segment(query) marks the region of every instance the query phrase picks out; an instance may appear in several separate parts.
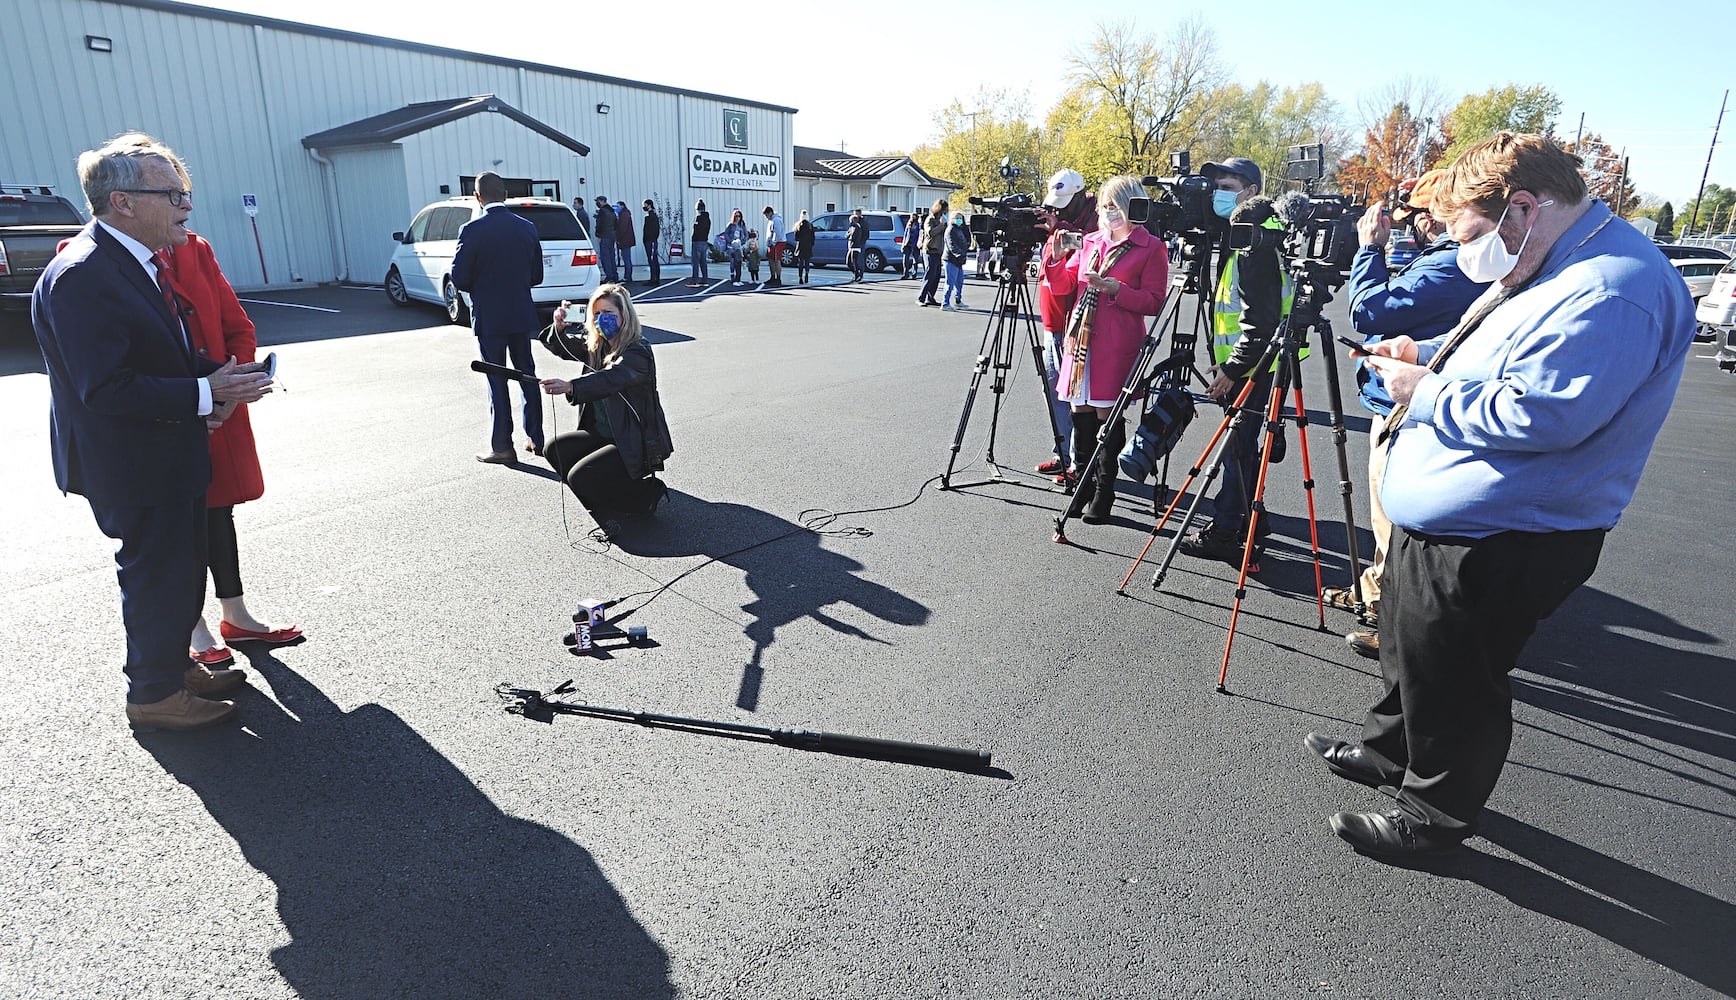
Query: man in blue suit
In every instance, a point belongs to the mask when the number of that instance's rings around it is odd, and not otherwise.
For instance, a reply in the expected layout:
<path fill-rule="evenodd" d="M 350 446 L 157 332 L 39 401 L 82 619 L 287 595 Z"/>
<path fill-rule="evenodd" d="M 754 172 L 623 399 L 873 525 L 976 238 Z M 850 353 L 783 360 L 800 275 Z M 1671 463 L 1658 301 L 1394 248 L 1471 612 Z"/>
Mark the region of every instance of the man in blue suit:
<path fill-rule="evenodd" d="M 454 286 L 470 295 L 472 323 L 483 361 L 506 366 L 510 354 L 512 366 L 528 375 L 536 375 L 530 340 L 541 324 L 530 291 L 544 279 L 542 248 L 535 225 L 505 208 L 506 186 L 499 174 L 488 170 L 477 176 L 475 197 L 484 207 L 483 214 L 461 228 L 452 268 Z M 479 462 L 514 465 L 509 389 L 506 377 L 489 374 L 492 420 L 491 450 L 477 454 Z M 541 456 L 544 442 L 540 393 L 534 383 L 520 383 L 524 430 L 530 440 L 525 450 Z"/>
<path fill-rule="evenodd" d="M 245 682 L 242 670 L 211 670 L 190 660 L 187 637 L 204 603 L 207 540 L 206 493 L 211 478 L 207 435 L 241 403 L 254 402 L 271 390 L 262 364 L 219 363 L 196 355 L 158 250 L 186 243 L 191 197 L 166 149 L 130 143 L 82 153 L 77 170 L 94 220 L 51 261 L 34 289 L 31 318 L 50 378 L 52 455 L 57 486 L 87 498 L 100 530 L 121 543 L 115 553 L 126 637 L 127 717 L 136 729 L 180 731 L 220 724 L 236 717 L 233 702 L 213 699 Z"/>

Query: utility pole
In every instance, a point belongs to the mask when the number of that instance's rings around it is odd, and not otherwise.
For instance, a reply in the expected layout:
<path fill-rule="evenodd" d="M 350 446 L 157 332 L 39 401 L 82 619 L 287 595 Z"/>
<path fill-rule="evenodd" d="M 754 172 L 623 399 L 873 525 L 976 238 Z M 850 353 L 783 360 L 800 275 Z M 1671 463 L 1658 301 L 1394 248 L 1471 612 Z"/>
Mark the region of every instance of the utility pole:
<path fill-rule="evenodd" d="M 1579 123 L 1574 142 L 1574 152 L 1577 154 L 1579 150 L 1583 129 L 1585 115 L 1583 111 L 1580 116 Z"/>
<path fill-rule="evenodd" d="M 983 112 L 979 109 L 974 111 L 962 113 L 971 119 L 971 174 L 968 189 L 980 196 L 982 192 L 975 190 L 977 163 L 976 155 L 977 151 L 976 138 L 976 117 Z"/>
<path fill-rule="evenodd" d="M 1618 202 L 1615 213 L 1617 217 L 1622 217 L 1622 212 L 1625 201 L 1625 187 L 1628 170 L 1628 158 L 1624 146 L 1617 186 Z"/>
<path fill-rule="evenodd" d="M 1697 216 L 1709 172 L 1711 162 L 1721 128 L 1721 124 L 1727 104 L 1729 93 L 1728 88 L 1724 95 L 1711 144 L 1699 189 L 1696 195 L 1693 212 L 1691 213 L 1690 228 L 1697 222 Z"/>

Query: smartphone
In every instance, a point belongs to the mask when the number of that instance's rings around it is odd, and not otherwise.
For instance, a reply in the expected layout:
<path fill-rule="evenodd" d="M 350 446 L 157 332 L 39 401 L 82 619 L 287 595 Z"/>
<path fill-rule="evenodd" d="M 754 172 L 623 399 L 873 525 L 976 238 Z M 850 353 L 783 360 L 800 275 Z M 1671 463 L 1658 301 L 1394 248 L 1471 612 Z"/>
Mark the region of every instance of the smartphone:
<path fill-rule="evenodd" d="M 1360 354 L 1367 354 L 1365 347 L 1361 342 L 1343 335 L 1336 335 L 1336 339 L 1354 352 Z"/>
<path fill-rule="evenodd" d="M 1062 252 L 1076 251 L 1082 249 L 1083 233 L 1076 231 L 1063 231 L 1060 236 L 1060 248 Z"/>
<path fill-rule="evenodd" d="M 270 352 L 265 359 L 265 363 L 264 372 L 269 380 L 275 380 L 277 367 L 277 357 L 275 352 Z"/>

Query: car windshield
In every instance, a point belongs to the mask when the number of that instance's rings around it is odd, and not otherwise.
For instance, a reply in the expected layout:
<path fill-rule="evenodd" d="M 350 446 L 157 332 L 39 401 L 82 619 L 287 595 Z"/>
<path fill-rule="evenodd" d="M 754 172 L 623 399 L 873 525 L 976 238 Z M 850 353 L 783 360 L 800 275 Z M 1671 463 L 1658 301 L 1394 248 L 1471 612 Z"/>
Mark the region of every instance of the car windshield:
<path fill-rule="evenodd" d="M 540 241 L 571 241 L 582 240 L 586 237 L 573 213 L 564 207 L 554 206 L 518 206 L 508 205 L 509 210 L 536 225 Z"/>

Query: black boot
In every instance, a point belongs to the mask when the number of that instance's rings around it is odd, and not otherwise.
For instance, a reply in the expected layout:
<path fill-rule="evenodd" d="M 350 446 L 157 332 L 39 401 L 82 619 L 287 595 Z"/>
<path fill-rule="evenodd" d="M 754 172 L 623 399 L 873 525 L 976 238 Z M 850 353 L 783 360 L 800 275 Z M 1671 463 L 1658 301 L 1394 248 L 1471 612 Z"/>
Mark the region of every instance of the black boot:
<path fill-rule="evenodd" d="M 1076 478 L 1077 509 L 1083 510 L 1095 495 L 1096 479 L 1090 473 L 1090 462 L 1097 444 L 1097 435 L 1101 426 L 1101 419 L 1094 409 L 1073 412 L 1073 430 L 1072 434 L 1073 466 L 1077 471 Z"/>
<path fill-rule="evenodd" d="M 1100 524 L 1109 522 L 1116 493 L 1115 487 L 1118 471 L 1118 456 L 1125 443 L 1125 423 L 1118 421 L 1107 430 L 1096 469 L 1090 470 L 1091 477 L 1095 480 L 1093 495 L 1082 517 L 1083 522 L 1090 524 Z"/>

